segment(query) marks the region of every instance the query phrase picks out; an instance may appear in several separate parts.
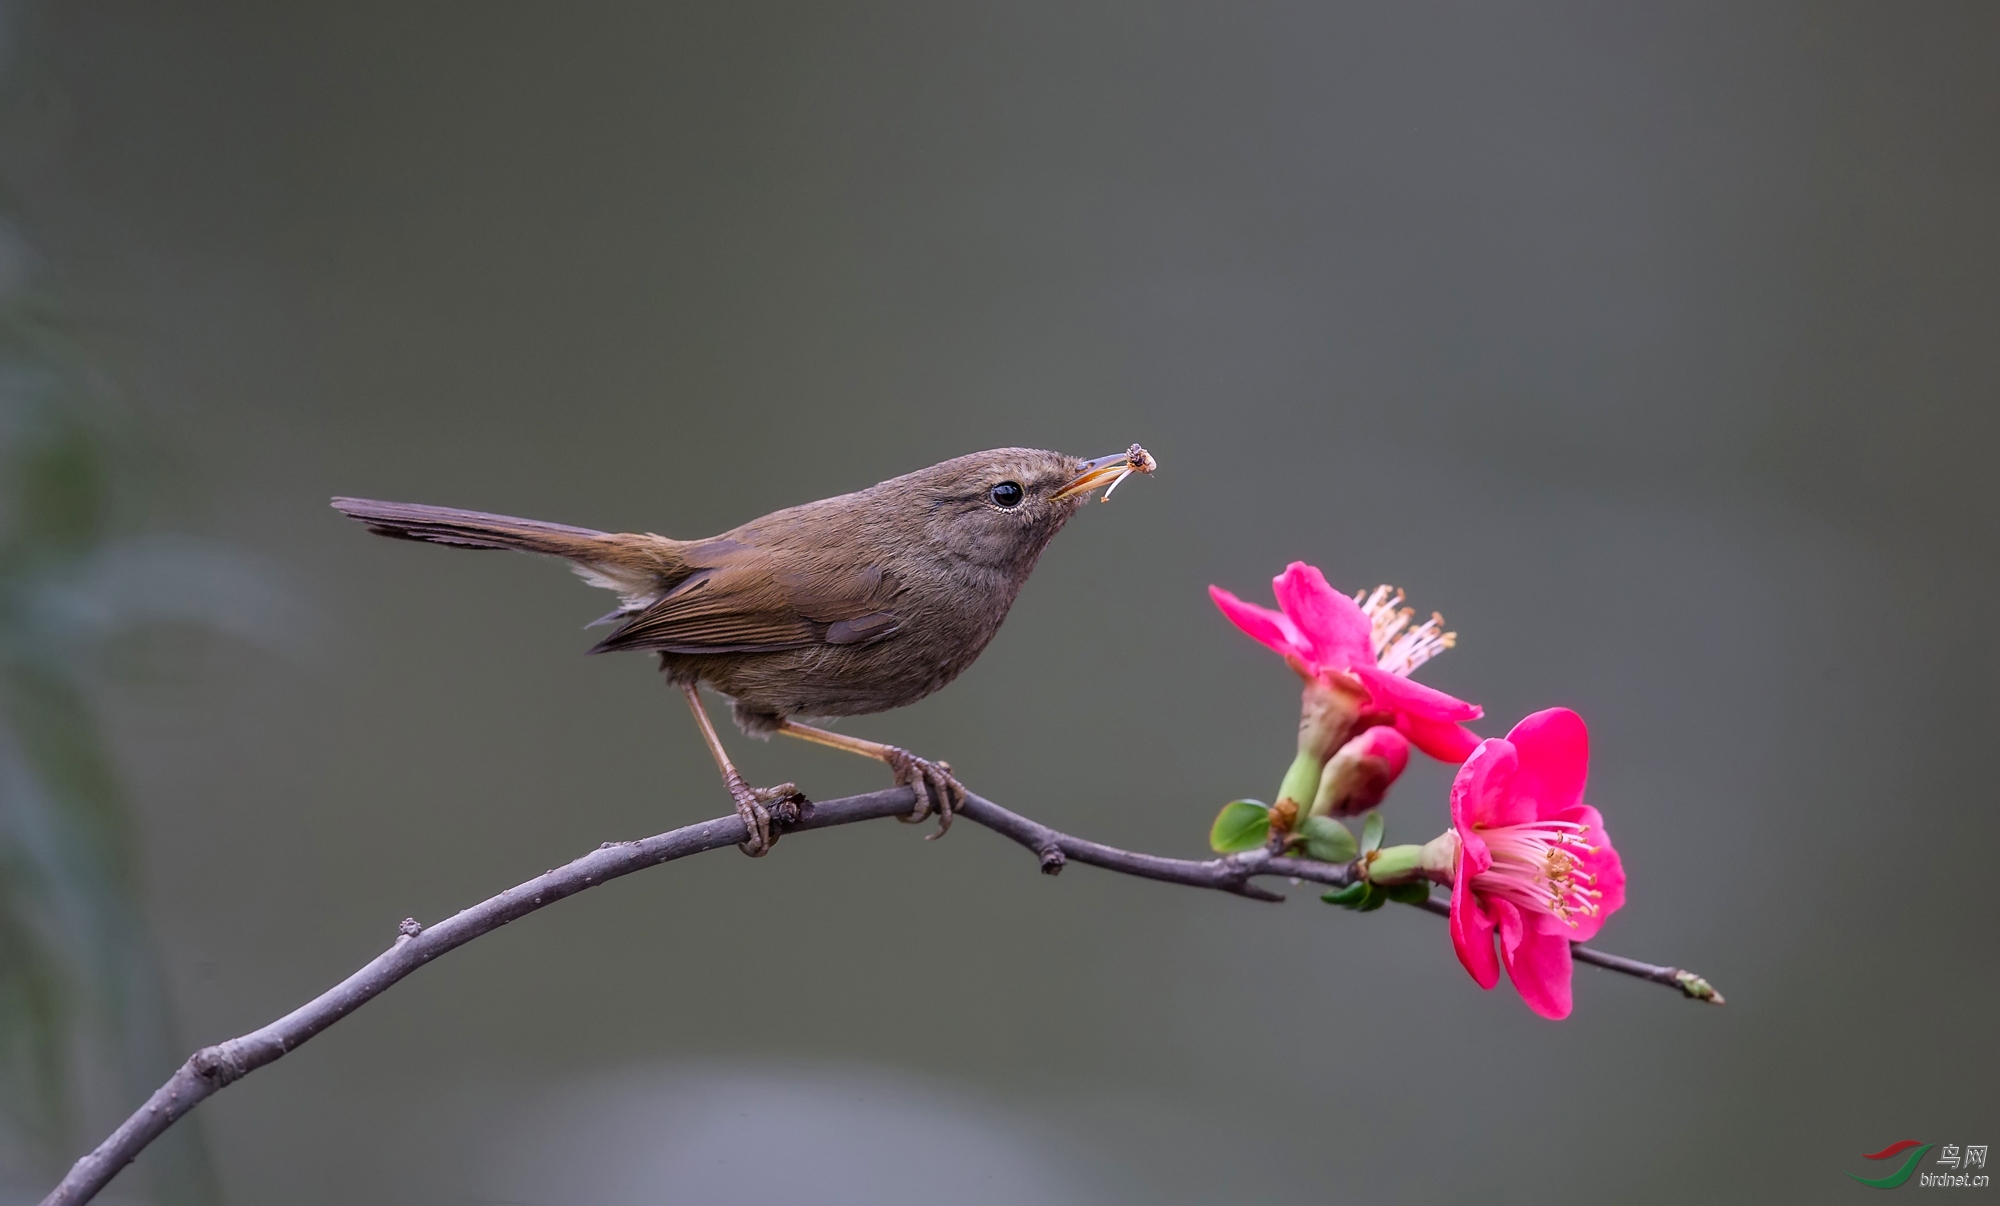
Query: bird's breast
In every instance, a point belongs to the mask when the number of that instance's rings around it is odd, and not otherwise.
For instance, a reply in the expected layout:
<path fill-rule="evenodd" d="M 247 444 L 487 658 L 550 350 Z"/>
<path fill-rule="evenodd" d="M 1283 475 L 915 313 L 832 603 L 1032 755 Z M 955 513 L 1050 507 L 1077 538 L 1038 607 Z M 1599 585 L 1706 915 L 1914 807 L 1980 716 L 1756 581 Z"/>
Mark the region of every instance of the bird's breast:
<path fill-rule="evenodd" d="M 893 584 L 882 611 L 895 617 L 894 624 L 868 617 L 885 634 L 868 640 L 870 634 L 842 629 L 840 635 L 854 638 L 845 643 L 823 642 L 795 649 L 722 655 L 665 655 L 669 673 L 703 680 L 736 699 L 742 710 L 777 716 L 841 716 L 870 714 L 912 704 L 946 686 L 974 662 L 998 630 L 1018 592 L 1018 583 L 1004 574 L 945 558 L 919 560 L 906 554 L 885 569 L 885 579 Z"/>

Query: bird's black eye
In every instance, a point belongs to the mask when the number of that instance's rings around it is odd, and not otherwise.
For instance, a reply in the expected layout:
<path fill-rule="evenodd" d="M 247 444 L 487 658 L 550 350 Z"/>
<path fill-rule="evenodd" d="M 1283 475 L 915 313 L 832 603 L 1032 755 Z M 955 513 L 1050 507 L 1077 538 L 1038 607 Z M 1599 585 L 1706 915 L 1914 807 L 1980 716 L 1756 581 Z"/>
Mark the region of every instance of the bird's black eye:
<path fill-rule="evenodd" d="M 988 494 L 995 505 L 1009 509 L 1016 507 L 1022 502 L 1024 494 L 1020 485 L 1011 481 L 1005 481 L 992 487 Z"/>

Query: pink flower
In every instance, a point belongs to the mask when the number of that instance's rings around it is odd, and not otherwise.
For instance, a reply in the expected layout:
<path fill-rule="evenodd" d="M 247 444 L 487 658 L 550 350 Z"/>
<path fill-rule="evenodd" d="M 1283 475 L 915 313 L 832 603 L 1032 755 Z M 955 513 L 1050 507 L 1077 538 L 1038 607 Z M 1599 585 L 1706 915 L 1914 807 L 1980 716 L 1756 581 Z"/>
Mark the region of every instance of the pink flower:
<path fill-rule="evenodd" d="M 1458 850 L 1452 881 L 1451 936 L 1459 959 L 1482 988 L 1494 988 L 1502 961 L 1516 989 L 1535 1013 L 1556 1020 L 1571 1013 L 1572 941 L 1588 940 L 1624 902 L 1625 873 L 1597 810 L 1582 802 L 1588 767 L 1588 735 L 1583 720 L 1573 711 L 1556 707 L 1525 717 L 1505 738 L 1482 741 L 1458 772 L 1451 791 L 1451 809 Z M 1499 960 L 1495 956 L 1494 931 L 1498 930 Z"/>
<path fill-rule="evenodd" d="M 1359 726 L 1391 724 L 1424 752 L 1443 761 L 1462 762 L 1480 740 L 1460 723 L 1483 715 L 1481 708 L 1410 680 L 1410 673 L 1455 643 L 1455 634 L 1441 631 L 1443 618 L 1435 614 L 1421 625 L 1410 627 L 1413 610 L 1401 607 L 1403 595 L 1384 585 L 1368 596 L 1348 597 L 1333 589 L 1318 568 L 1295 561 L 1273 583 L 1279 612 L 1249 603 L 1212 584 L 1211 598 L 1230 620 L 1255 640 L 1280 653 L 1302 678 L 1344 682 L 1368 698 Z"/>

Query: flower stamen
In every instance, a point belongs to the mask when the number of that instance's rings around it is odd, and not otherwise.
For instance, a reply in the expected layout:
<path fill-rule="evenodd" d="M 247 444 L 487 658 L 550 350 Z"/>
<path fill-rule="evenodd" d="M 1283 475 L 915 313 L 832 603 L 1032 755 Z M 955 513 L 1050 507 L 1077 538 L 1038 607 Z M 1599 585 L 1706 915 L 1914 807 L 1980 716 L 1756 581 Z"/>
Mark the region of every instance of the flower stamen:
<path fill-rule="evenodd" d="M 1579 855 L 1599 849 L 1583 840 L 1588 826 L 1574 821 L 1543 820 L 1519 825 L 1477 830 L 1492 856 L 1491 866 L 1473 878 L 1474 891 L 1508 900 L 1521 909 L 1554 916 L 1574 929 L 1577 915 L 1596 916 L 1603 895 L 1595 886 L 1595 876 L 1585 869 Z"/>
<path fill-rule="evenodd" d="M 1357 591 L 1355 600 L 1371 624 L 1371 642 L 1378 666 L 1383 671 L 1405 677 L 1442 652 L 1455 646 L 1458 634 L 1443 630 L 1443 617 L 1435 612 L 1423 624 L 1411 627 L 1415 610 L 1404 606 L 1405 594 L 1399 589 L 1385 584 L 1366 594 Z"/>

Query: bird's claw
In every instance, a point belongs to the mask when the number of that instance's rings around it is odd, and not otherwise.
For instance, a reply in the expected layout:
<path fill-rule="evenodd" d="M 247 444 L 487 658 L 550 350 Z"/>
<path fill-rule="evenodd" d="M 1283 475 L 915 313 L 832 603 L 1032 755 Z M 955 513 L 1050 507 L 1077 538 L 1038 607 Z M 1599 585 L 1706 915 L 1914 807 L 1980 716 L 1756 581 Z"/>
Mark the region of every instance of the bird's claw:
<path fill-rule="evenodd" d="M 924 759 L 898 747 L 889 747 L 887 761 L 899 786 L 910 787 L 915 797 L 915 806 L 910 814 L 899 819 L 909 823 L 919 823 L 935 813 L 939 816 L 939 828 L 930 838 L 940 837 L 949 829 L 953 818 L 967 796 L 967 790 L 953 775 L 949 763 Z"/>
<path fill-rule="evenodd" d="M 762 857 L 775 845 L 780 831 L 772 825 L 775 820 L 784 824 L 796 818 L 798 807 L 810 802 L 791 782 L 767 788 L 751 788 L 738 777 L 730 780 L 729 788 L 736 805 L 737 812 L 745 827 L 748 838 L 738 846 L 749 857 Z"/>

